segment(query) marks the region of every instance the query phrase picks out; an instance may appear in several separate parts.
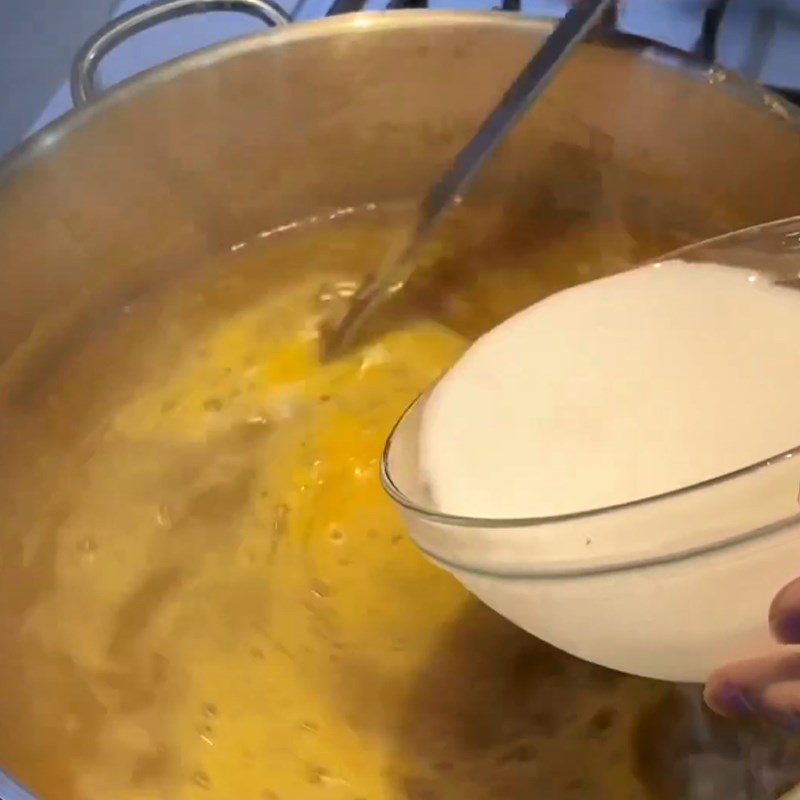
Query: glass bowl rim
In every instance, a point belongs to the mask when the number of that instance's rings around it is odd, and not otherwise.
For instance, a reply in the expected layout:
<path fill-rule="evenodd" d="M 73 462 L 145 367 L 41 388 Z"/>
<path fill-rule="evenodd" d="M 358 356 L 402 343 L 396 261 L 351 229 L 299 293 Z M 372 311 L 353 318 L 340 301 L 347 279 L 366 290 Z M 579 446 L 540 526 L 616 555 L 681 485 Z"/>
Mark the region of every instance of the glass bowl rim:
<path fill-rule="evenodd" d="M 800 444 L 756 462 L 714 477 L 666 491 L 625 502 L 578 511 L 551 515 L 504 518 L 489 518 L 473 517 L 446 512 L 430 507 L 423 506 L 411 499 L 397 484 L 392 476 L 389 464 L 389 454 L 398 429 L 411 411 L 425 397 L 426 391 L 418 396 L 403 412 L 394 425 L 385 443 L 380 460 L 380 478 L 384 489 L 393 501 L 403 508 L 432 522 L 464 528 L 509 529 L 534 527 L 603 516 L 628 509 L 644 506 L 690 494 L 728 481 L 764 470 L 780 462 L 800 456 Z M 753 234 L 763 230 L 778 229 L 793 223 L 797 225 L 800 236 L 800 215 L 753 225 L 686 245 L 631 267 L 644 266 L 682 257 L 686 253 L 729 240 Z"/>

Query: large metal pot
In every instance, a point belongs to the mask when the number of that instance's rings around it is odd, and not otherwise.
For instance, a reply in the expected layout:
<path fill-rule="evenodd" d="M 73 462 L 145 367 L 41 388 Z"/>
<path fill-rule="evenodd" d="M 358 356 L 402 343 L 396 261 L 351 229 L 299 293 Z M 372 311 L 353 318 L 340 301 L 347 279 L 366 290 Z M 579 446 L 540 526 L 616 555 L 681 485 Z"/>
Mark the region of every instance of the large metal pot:
<path fill-rule="evenodd" d="M 416 196 L 460 145 L 500 90 L 550 28 L 550 22 L 492 14 L 405 12 L 343 17 L 286 28 L 214 47 L 151 71 L 54 124 L 21 147 L 2 167 L 0 191 L 0 296 L 7 305 L 0 315 L 0 359 L 7 359 L 45 315 L 87 296 L 153 280 L 172 266 L 221 250 L 270 226 L 321 209 Z M 703 196 L 720 211 L 714 219 L 698 221 L 698 236 L 796 213 L 799 204 L 800 142 L 797 116 L 778 100 L 717 71 L 709 71 L 661 49 L 591 45 L 580 48 L 536 110 L 513 135 L 488 171 L 494 184 L 523 172 L 533 192 L 554 148 L 570 145 L 648 177 L 655 193 L 667 189 Z"/>
<path fill-rule="evenodd" d="M 36 385 L 14 380 L 14 361 L 41 349 L 40 358 L 54 355 L 42 333 L 80 318 L 95 307 L 115 304 L 170 273 L 176 265 L 198 262 L 264 230 L 319 210 L 416 197 L 465 139 L 500 91 L 551 27 L 551 22 L 501 15 L 425 11 L 356 15 L 290 27 L 215 47 L 153 70 L 59 121 L 23 145 L 0 168 L 0 364 L 6 364 L 0 407 L 22 403 Z M 800 203 L 800 123 L 795 112 L 773 96 L 661 48 L 627 42 L 581 46 L 534 112 L 516 130 L 481 179 L 484 192 L 497 197 L 513 184 L 515 197 L 532 196 L 574 169 L 573 182 L 600 164 L 635 213 L 648 213 L 653 226 L 675 226 L 675 220 L 659 217 L 659 204 L 648 205 L 648 193 L 702 198 L 709 214 L 685 224 L 682 236 L 702 238 L 732 228 L 797 213 Z M 14 579 L 15 564 L 2 562 L 2 580 Z M 12 800 L 18 795 L 0 781 L 0 795 Z M 0 438 L 6 430 L 0 415 Z"/>

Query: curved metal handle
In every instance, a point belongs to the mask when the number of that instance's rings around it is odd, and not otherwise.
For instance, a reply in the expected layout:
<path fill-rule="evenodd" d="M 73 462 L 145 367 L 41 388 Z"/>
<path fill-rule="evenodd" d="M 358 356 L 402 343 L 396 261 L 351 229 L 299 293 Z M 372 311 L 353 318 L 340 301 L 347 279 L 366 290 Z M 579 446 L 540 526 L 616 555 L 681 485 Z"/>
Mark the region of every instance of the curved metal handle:
<path fill-rule="evenodd" d="M 102 90 L 96 86 L 95 79 L 97 68 L 102 58 L 125 41 L 140 32 L 169 20 L 191 15 L 215 11 L 235 11 L 259 18 L 270 26 L 276 26 L 292 22 L 287 13 L 274 0 L 157 0 L 140 6 L 110 21 L 86 41 L 75 56 L 71 72 L 71 92 L 74 105 L 80 107 L 92 101 Z"/>
<path fill-rule="evenodd" d="M 11 778 L 11 777 L 0 769 L 0 797 L 3 800 L 37 800 L 34 796 Z"/>

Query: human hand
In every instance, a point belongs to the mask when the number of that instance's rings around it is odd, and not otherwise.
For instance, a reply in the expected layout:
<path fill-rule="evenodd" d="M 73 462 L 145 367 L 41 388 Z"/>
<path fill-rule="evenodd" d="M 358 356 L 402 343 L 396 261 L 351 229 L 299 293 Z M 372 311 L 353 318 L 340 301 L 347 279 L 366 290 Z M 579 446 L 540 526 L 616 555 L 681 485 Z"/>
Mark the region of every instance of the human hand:
<path fill-rule="evenodd" d="M 788 647 L 782 651 L 768 656 L 745 660 L 726 665 L 715 671 L 708 680 L 705 691 L 706 701 L 711 708 L 724 716 L 737 719 L 760 718 L 789 730 L 800 732 L 800 648 Z M 782 589 L 773 600 L 769 613 L 770 628 L 777 641 L 789 645 L 800 645 L 800 577 Z"/>

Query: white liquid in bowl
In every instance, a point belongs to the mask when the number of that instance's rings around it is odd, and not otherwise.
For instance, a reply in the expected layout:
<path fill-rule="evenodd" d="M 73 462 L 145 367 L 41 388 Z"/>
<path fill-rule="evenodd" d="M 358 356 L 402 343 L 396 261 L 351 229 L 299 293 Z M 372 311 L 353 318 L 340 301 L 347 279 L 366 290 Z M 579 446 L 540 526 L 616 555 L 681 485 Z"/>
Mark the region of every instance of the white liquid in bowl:
<path fill-rule="evenodd" d="M 553 296 L 510 319 L 479 340 L 401 422 L 387 449 L 387 472 L 395 489 L 415 503 L 429 493 L 435 511 L 473 519 L 471 525 L 402 508 L 413 537 L 434 560 L 446 567 L 486 603 L 535 635 L 588 660 L 631 673 L 678 681 L 701 681 L 725 660 L 755 654 L 772 646 L 766 616 L 772 595 L 800 571 L 800 528 L 797 517 L 800 457 L 784 456 L 767 466 L 698 488 L 601 513 L 560 519 L 542 518 L 625 504 L 710 480 L 779 454 L 800 443 L 800 291 L 773 285 L 768 277 L 722 266 L 667 262 L 580 286 Z"/>
<path fill-rule="evenodd" d="M 800 445 L 800 293 L 743 270 L 713 265 L 693 265 L 672 261 L 591 282 L 553 295 L 511 318 L 477 341 L 429 394 L 421 424 L 421 464 L 438 509 L 449 513 L 490 519 L 551 516 L 610 506 L 660 494 L 723 475 Z"/>

